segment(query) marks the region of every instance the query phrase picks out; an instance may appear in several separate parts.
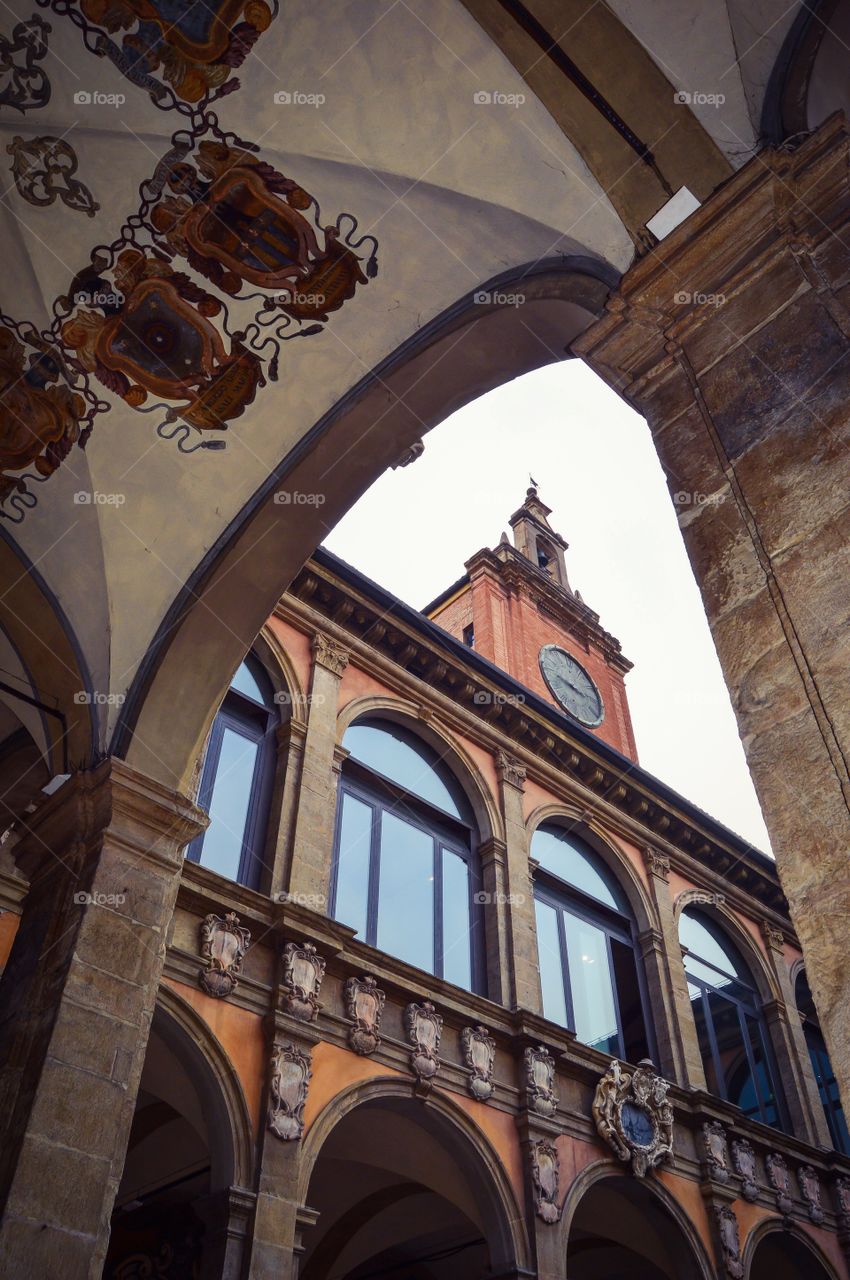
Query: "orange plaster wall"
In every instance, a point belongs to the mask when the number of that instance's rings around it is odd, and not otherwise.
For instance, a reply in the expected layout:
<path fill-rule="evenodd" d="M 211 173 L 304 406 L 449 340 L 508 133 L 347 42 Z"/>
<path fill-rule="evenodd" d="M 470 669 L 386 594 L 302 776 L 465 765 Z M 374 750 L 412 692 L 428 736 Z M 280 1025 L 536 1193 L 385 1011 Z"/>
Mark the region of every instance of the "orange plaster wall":
<path fill-rule="evenodd" d="M 453 1100 L 461 1106 L 486 1136 L 496 1153 L 508 1176 L 520 1209 L 524 1209 L 524 1182 L 522 1160 L 518 1135 L 513 1116 L 462 1095 L 451 1093 Z"/>
<path fill-rule="evenodd" d="M 555 1143 L 558 1153 L 560 1167 L 559 1172 L 560 1191 L 559 1204 L 563 1206 L 578 1175 L 589 1165 L 600 1158 L 600 1150 L 590 1143 L 584 1142 L 567 1135 L 562 1135 L 556 1138 Z"/>
<path fill-rule="evenodd" d="M 278 617 L 271 617 L 267 624 L 270 630 L 274 633 L 290 660 L 298 676 L 304 693 L 309 691 L 312 663 L 311 641 L 309 636 Z"/>
<path fill-rule="evenodd" d="M 167 978 L 163 981 L 185 1000 L 205 1021 L 230 1059 L 240 1080 L 256 1136 L 260 1130 L 263 1082 L 265 1077 L 265 1042 L 261 1017 L 225 1001 L 213 999 L 200 990 Z"/>
<path fill-rule="evenodd" d="M 668 1170 L 658 1169 L 657 1173 L 662 1183 L 682 1208 L 697 1232 L 710 1257 L 713 1257 L 714 1251 L 709 1220 L 699 1184 L 690 1180 L 674 1174 Z"/>
<path fill-rule="evenodd" d="M 13 912 L 8 911 L 0 915 L 0 969 L 5 968 L 20 921 L 20 917 Z"/>

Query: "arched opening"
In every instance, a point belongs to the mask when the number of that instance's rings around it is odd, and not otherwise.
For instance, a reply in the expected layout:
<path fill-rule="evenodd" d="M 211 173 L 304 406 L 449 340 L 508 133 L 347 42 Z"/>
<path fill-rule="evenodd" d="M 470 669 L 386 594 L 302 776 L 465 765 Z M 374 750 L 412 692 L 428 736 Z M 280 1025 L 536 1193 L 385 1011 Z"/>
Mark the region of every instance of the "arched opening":
<path fill-rule="evenodd" d="M 795 981 L 795 998 L 797 1009 L 802 1020 L 804 1034 L 819 1094 L 832 1141 L 836 1150 L 850 1155 L 850 1137 L 835 1075 L 821 1030 L 818 1016 L 805 971 L 800 968 Z"/>
<path fill-rule="evenodd" d="M 747 1280 L 832 1280 L 830 1273 L 818 1258 L 814 1250 L 806 1245 L 797 1235 L 787 1231 L 776 1230 L 768 1233 L 758 1242 L 752 1256 Z"/>
<path fill-rule="evenodd" d="M 122 1176 L 113 1210 L 109 1249 L 103 1273 L 105 1280 L 116 1280 L 130 1274 L 168 1274 L 195 1277 L 223 1247 L 222 1232 L 228 1225 L 226 1215 L 216 1203 L 216 1195 L 250 1178 L 250 1129 L 237 1085 L 232 1086 L 227 1097 L 220 1076 L 225 1067 L 212 1061 L 218 1054 L 201 1049 L 200 1036 L 210 1037 L 193 1014 L 174 999 L 175 1013 L 158 1006 L 153 1019 Z"/>
<path fill-rule="evenodd" d="M 688 1239 L 682 1226 L 645 1184 L 631 1177 L 608 1177 L 594 1183 L 579 1202 L 569 1227 L 566 1273 L 570 1280 L 628 1280 L 705 1280 L 708 1273 L 693 1241 Z"/>
<path fill-rule="evenodd" d="M 515 1211 L 505 1204 L 505 1193 L 485 1155 L 448 1115 L 408 1097 L 382 1097 L 367 1099 L 343 1115 L 323 1141 L 311 1175 L 306 1202 L 318 1212 L 316 1225 L 306 1233 L 300 1280 L 461 1280 L 480 1280 L 518 1263 L 509 1225 Z"/>

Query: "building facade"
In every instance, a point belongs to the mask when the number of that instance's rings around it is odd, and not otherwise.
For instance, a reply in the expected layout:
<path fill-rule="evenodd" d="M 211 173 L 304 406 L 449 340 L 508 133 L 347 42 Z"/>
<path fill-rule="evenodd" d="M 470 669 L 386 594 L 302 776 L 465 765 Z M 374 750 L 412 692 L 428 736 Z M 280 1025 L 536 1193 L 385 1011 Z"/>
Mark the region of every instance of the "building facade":
<path fill-rule="evenodd" d="M 116 1112 L 133 1103 L 126 1154 L 110 1146 L 113 1116 L 91 1105 L 83 1087 L 64 1092 L 64 1067 L 53 1049 L 36 1081 L 59 1105 L 42 1137 L 14 1131 L 6 1226 L 14 1235 L 36 1225 L 48 1199 L 75 1218 L 75 1187 L 50 1180 L 50 1160 L 36 1161 L 35 1144 L 60 1144 L 112 1163 L 114 1203 L 84 1262 L 61 1250 L 39 1252 L 33 1276 L 201 1280 L 845 1280 L 850 1246 L 850 1137 L 774 863 L 639 768 L 623 678 L 631 665 L 569 581 L 565 544 L 534 488 L 511 519 L 512 537 L 468 560 L 464 576 L 419 614 L 322 549 L 302 569 L 271 615 L 228 690 L 195 769 L 198 809 L 169 810 L 169 800 L 112 760 L 45 796 L 24 827 L 6 837 L 0 931 L 9 956 L 4 981 L 21 993 L 9 1042 L 60 1041 L 85 1076 L 110 1075 Z M 89 832 L 119 830 L 90 880 L 75 879 L 91 930 L 74 933 L 57 997 L 69 917 L 55 886 L 84 865 Z M 138 1082 L 127 1077 L 134 1021 L 112 1015 L 113 985 L 154 983 L 153 1014 Z M 43 855 L 74 829 L 81 859 L 71 873 Z M 132 920 L 151 937 L 141 959 Z M 145 970 L 145 954 L 163 958 L 161 975 Z M 164 875 L 189 842 L 181 875 Z"/>

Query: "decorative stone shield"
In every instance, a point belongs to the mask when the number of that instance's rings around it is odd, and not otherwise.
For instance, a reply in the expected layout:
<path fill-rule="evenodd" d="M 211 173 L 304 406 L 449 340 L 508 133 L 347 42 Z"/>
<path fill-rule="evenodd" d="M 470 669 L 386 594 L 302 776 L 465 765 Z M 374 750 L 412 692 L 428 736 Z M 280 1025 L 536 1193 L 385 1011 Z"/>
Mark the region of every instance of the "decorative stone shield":
<path fill-rule="evenodd" d="M 730 1177 L 726 1136 L 725 1129 L 718 1121 L 710 1121 L 703 1124 L 703 1145 L 705 1157 L 705 1170 L 709 1179 L 722 1184 L 728 1183 Z"/>
<path fill-rule="evenodd" d="M 834 1185 L 837 1204 L 839 1225 L 843 1232 L 850 1231 L 850 1178 L 839 1174 L 835 1179 Z"/>
<path fill-rule="evenodd" d="M 657 1074 L 650 1059 L 643 1059 L 633 1073 L 623 1072 L 620 1062 L 613 1060 L 608 1072 L 599 1080 L 592 1108 L 592 1114 L 599 1134 L 623 1162 L 630 1162 L 635 1176 L 642 1177 L 651 1168 L 673 1156 L 673 1110 L 667 1099 L 669 1084 Z"/>
<path fill-rule="evenodd" d="M 783 1216 L 789 1216 L 793 1209 L 793 1203 L 789 1195 L 789 1186 L 788 1171 L 783 1156 L 772 1152 L 765 1157 L 765 1167 L 770 1184 L 776 1194 L 777 1205 Z"/>
<path fill-rule="evenodd" d="M 562 1208 L 558 1202 L 559 1170 L 559 1160 L 557 1148 L 546 1139 L 531 1143 L 530 1153 L 532 1178 L 534 1186 L 535 1210 L 543 1221 L 550 1225 L 556 1223 L 561 1217 Z"/>
<path fill-rule="evenodd" d="M 350 1047 L 358 1054 L 366 1056 L 374 1052 L 381 1042 L 379 1030 L 386 997 L 384 992 L 377 987 L 376 979 L 372 976 L 365 976 L 361 978 L 351 977 L 345 982 L 344 993 L 348 1018 L 354 1023 L 348 1035 Z"/>
<path fill-rule="evenodd" d="M 742 1280 L 743 1274 L 743 1266 L 741 1258 L 737 1219 L 733 1210 L 727 1205 L 714 1205 L 714 1212 L 715 1224 L 725 1271 L 734 1280 Z"/>
<path fill-rule="evenodd" d="M 814 1168 L 808 1165 L 803 1165 L 797 1171 L 797 1176 L 802 1198 L 807 1208 L 810 1219 L 818 1225 L 824 1221 L 824 1213 L 821 1204 L 821 1196 L 820 1181 Z"/>
<path fill-rule="evenodd" d="M 425 1001 L 421 1006 L 411 1002 L 405 1009 L 404 1021 L 409 1040 L 413 1047 L 410 1056 L 411 1065 L 420 1085 L 427 1091 L 440 1066 L 440 1060 L 438 1054 L 443 1020 L 430 1001 Z"/>
<path fill-rule="evenodd" d="M 268 1121 L 269 1127 L 278 1137 L 286 1141 L 299 1140 L 303 1132 L 303 1116 L 311 1070 L 309 1054 L 295 1048 L 292 1044 L 285 1044 L 274 1048 L 271 1061 L 271 1084 Z"/>
<path fill-rule="evenodd" d="M 741 1180 L 741 1189 L 744 1200 L 752 1202 L 758 1199 L 759 1189 L 756 1179 L 756 1160 L 754 1151 L 748 1140 L 740 1139 L 732 1142 L 732 1161 L 736 1172 Z"/>
<path fill-rule="evenodd" d="M 558 1096 L 554 1088 L 555 1076 L 555 1060 L 543 1045 L 535 1047 L 526 1047 L 524 1054 L 524 1062 L 526 1082 L 526 1093 L 529 1109 L 544 1117 L 551 1117 L 557 1109 Z"/>
<path fill-rule="evenodd" d="M 223 918 L 213 914 L 207 915 L 200 925 L 201 943 L 200 953 L 207 965 L 199 971 L 199 982 L 202 989 L 213 998 L 225 998 L 230 995 L 238 983 L 238 975 L 251 938 L 250 932 L 239 924 L 239 916 L 229 911 Z"/>
<path fill-rule="evenodd" d="M 487 1101 L 492 1095 L 495 1088 L 492 1078 L 495 1054 L 495 1041 L 483 1026 L 464 1028 L 461 1037 L 461 1045 L 465 1063 L 470 1072 L 468 1087 L 473 1097 L 480 1101 Z"/>
<path fill-rule="evenodd" d="M 284 1011 L 304 1022 L 315 1021 L 322 1006 L 318 998 L 326 967 L 326 961 L 318 955 L 314 945 L 306 942 L 300 946 L 291 941 L 284 946 L 283 959 L 284 966 L 281 1003 Z"/>

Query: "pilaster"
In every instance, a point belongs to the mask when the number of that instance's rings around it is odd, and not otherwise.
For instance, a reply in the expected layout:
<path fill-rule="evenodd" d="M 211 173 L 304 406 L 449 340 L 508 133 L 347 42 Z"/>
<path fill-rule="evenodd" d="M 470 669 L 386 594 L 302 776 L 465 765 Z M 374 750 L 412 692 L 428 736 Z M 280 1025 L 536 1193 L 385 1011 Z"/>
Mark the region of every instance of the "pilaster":
<path fill-rule="evenodd" d="M 523 809 L 523 799 L 526 771 L 521 762 L 504 752 L 499 752 L 496 763 L 505 833 L 506 856 L 505 863 L 505 878 L 507 893 L 505 913 L 513 958 L 513 1002 L 516 1007 L 525 1008 L 538 1013 L 542 1012 L 542 997 L 539 971 L 532 882 L 530 871 L 528 842 Z"/>

